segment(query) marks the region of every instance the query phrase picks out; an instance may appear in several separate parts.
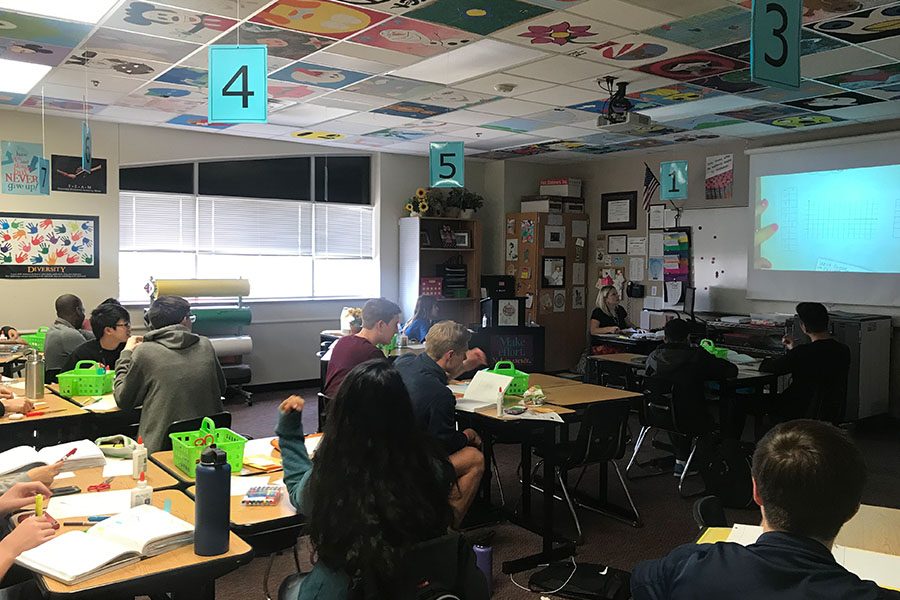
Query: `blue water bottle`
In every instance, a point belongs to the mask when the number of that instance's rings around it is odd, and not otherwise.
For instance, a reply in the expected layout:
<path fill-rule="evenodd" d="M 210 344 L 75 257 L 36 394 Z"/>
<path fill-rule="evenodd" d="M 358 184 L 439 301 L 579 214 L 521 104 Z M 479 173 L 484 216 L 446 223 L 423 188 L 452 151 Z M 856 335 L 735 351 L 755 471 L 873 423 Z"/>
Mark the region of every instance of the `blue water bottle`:
<path fill-rule="evenodd" d="M 202 556 L 214 556 L 224 554 L 229 550 L 230 516 L 230 491 L 231 469 L 225 452 L 212 446 L 203 451 L 200 461 L 196 468 L 195 519 L 194 546 L 195 554 Z"/>
<path fill-rule="evenodd" d="M 493 592 L 493 571 L 492 548 L 487 540 L 474 545 L 474 550 L 477 568 L 482 572 L 488 585 L 489 592 Z"/>

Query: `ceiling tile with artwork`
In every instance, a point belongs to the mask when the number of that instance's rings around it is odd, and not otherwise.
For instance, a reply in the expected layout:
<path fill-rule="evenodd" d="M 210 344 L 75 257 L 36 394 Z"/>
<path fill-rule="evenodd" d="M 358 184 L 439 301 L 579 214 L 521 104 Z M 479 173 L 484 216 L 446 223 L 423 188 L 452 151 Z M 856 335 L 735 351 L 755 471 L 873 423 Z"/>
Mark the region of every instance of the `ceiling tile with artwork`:
<path fill-rule="evenodd" d="M 327 0 L 279 0 L 259 13 L 250 20 L 254 22 L 334 39 L 345 39 L 389 17 L 387 14 L 356 6 L 351 6 Z"/>
<path fill-rule="evenodd" d="M 637 67 L 636 70 L 671 79 L 683 81 L 712 76 L 748 67 L 747 63 L 707 52 L 698 52 L 690 54 L 671 58 Z"/>
<path fill-rule="evenodd" d="M 549 9 L 517 0 L 437 0 L 424 7 L 406 13 L 406 17 L 444 25 L 479 35 L 487 35 L 493 32 L 549 12 Z"/>
<path fill-rule="evenodd" d="M 353 37 L 353 42 L 365 45 L 423 57 L 435 56 L 472 42 L 478 39 L 478 35 L 441 25 L 419 21 L 402 17 L 394 17 L 367 30 Z"/>
<path fill-rule="evenodd" d="M 551 13 L 492 34 L 492 36 L 503 40 L 531 46 L 544 50 L 558 52 L 568 52 L 587 45 L 595 45 L 621 36 L 629 32 L 624 29 L 568 13 Z"/>
<path fill-rule="evenodd" d="M 722 8 L 669 23 L 643 31 L 647 34 L 697 48 L 706 49 L 723 45 L 750 38 L 750 11 L 733 5 Z"/>

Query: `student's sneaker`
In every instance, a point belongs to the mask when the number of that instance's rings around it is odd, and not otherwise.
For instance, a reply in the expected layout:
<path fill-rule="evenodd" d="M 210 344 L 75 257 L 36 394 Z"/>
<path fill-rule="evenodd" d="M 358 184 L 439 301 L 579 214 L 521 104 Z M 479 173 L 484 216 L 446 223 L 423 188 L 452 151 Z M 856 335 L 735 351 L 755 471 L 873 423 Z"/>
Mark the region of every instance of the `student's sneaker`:
<path fill-rule="evenodd" d="M 673 476 L 680 478 L 685 469 L 686 461 L 676 459 L 675 464 L 673 468 Z M 699 472 L 694 469 L 688 471 L 687 476 L 697 475 Z"/>

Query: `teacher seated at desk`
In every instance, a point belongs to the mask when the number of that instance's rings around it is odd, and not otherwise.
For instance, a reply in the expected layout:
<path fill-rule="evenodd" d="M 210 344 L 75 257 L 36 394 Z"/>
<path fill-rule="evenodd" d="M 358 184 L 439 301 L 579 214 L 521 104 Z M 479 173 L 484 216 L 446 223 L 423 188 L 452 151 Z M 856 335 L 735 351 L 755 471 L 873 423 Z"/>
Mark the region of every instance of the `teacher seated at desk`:
<path fill-rule="evenodd" d="M 620 304 L 620 297 L 615 286 L 611 285 L 605 285 L 599 291 L 596 302 L 596 306 L 591 314 L 589 329 L 591 336 L 592 355 L 620 353 L 622 351 L 614 346 L 604 344 L 602 340 L 595 337 L 600 335 L 611 334 L 616 334 L 629 327 L 626 310 Z"/>

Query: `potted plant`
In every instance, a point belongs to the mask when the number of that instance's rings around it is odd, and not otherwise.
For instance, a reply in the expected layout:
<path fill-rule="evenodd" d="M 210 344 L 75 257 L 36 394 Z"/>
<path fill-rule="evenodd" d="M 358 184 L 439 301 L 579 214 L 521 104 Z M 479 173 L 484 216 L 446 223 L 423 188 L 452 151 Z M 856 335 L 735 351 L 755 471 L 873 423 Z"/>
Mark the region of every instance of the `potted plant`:
<path fill-rule="evenodd" d="M 469 219 L 473 218 L 475 212 L 483 206 L 483 197 L 464 188 L 452 188 L 449 193 L 446 202 L 447 206 L 456 207 L 459 211 L 459 216 L 465 219 Z"/>
<path fill-rule="evenodd" d="M 418 188 L 414 196 L 408 200 L 404 207 L 411 217 L 423 216 L 428 212 L 429 208 L 428 194 L 424 188 Z"/>

